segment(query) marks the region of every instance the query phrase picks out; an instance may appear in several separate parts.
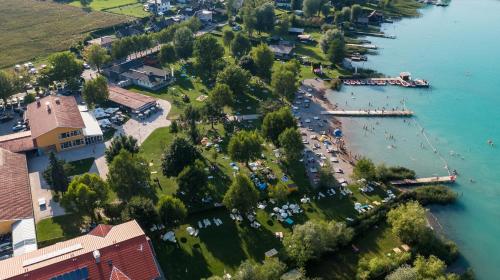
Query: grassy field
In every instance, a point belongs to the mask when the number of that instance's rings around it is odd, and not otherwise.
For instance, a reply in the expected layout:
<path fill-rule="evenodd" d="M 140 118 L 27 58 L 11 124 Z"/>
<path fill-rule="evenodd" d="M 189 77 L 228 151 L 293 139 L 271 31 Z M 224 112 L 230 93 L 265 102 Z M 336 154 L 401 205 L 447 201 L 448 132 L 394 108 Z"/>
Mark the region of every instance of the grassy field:
<path fill-rule="evenodd" d="M 138 2 L 137 0 L 90 0 L 88 5 L 84 6 L 93 10 L 97 10 L 100 11 L 117 7 L 122 6 L 139 3 Z M 80 0 L 76 0 L 72 1 L 71 0 L 67 2 L 69 5 L 82 8 L 83 6 L 81 1 Z"/>
<path fill-rule="evenodd" d="M 143 4 L 139 3 L 135 3 L 129 5 L 112 8 L 106 10 L 106 12 L 108 12 L 118 14 L 135 17 L 140 18 L 147 17 L 151 15 L 149 12 L 144 11 L 143 6 Z"/>
<path fill-rule="evenodd" d="M 24 1 L 12 0 L 0 0 L 0 13 L 1 17 L 0 26 L 0 69 L 11 65 L 47 55 L 51 53 L 67 49 L 73 44 L 84 38 L 86 34 L 94 30 L 124 22 L 132 18 L 123 16 L 100 12 L 86 12 L 79 8 L 47 1 L 23 0 Z"/>

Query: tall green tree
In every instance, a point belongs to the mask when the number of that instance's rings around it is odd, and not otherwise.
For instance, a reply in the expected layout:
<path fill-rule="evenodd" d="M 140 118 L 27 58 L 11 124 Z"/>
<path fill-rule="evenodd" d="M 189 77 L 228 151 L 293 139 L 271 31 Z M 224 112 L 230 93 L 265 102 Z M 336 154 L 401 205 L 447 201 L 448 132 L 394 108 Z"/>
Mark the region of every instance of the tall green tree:
<path fill-rule="evenodd" d="M 274 61 L 274 55 L 267 45 L 263 44 L 258 45 L 260 46 L 255 47 L 252 51 L 252 57 L 255 63 L 257 75 L 265 80 L 269 80 L 271 75 L 271 71 L 273 67 Z"/>
<path fill-rule="evenodd" d="M 107 202 L 110 191 L 109 185 L 96 174 L 85 173 L 85 174 L 74 177 L 67 189 L 63 194 L 61 198 L 61 205 L 68 211 L 84 215 L 89 216 L 92 222 L 96 222 L 96 210 L 104 206 Z"/>
<path fill-rule="evenodd" d="M 96 68 L 98 73 L 99 72 L 100 72 L 103 66 L 111 60 L 111 58 L 106 49 L 98 45 L 91 45 L 84 50 L 84 57 L 88 64 Z"/>
<path fill-rule="evenodd" d="M 210 91 L 209 96 L 209 100 L 219 107 L 230 106 L 233 104 L 234 100 L 233 92 L 227 84 L 219 83 L 217 83 L 214 88 Z"/>
<path fill-rule="evenodd" d="M 49 162 L 47 168 L 43 173 L 43 177 L 49 186 L 54 190 L 58 192 L 65 192 L 69 184 L 69 179 L 67 174 L 67 170 L 65 161 L 57 158 L 54 152 L 50 152 L 49 157 Z"/>
<path fill-rule="evenodd" d="M 193 54 L 196 61 L 196 65 L 200 74 L 201 74 L 202 78 L 209 79 L 209 80 L 215 77 L 218 71 L 222 65 L 222 58 L 224 54 L 224 50 L 223 46 L 219 43 L 215 37 L 211 35 L 202 35 L 204 36 L 197 37 L 194 43 L 194 50 Z"/>
<path fill-rule="evenodd" d="M 187 216 L 187 210 L 183 202 L 177 198 L 170 196 L 162 196 L 158 203 L 158 210 L 160 218 L 165 225 L 170 228 L 176 226 L 180 224 L 184 221 Z"/>
<path fill-rule="evenodd" d="M 276 144 L 279 144 L 279 135 L 288 128 L 296 128 L 297 126 L 295 118 L 288 107 L 283 107 L 277 111 L 266 114 L 263 120 L 261 128 L 263 136 L 272 141 Z"/>
<path fill-rule="evenodd" d="M 280 66 L 272 73 L 271 85 L 274 91 L 274 94 L 286 100 L 293 101 L 293 100 L 298 89 L 298 78 L 297 74 L 291 71 L 286 67 Z"/>
<path fill-rule="evenodd" d="M 223 42 L 225 46 L 230 46 L 232 41 L 235 37 L 235 35 L 233 31 L 229 30 L 224 30 L 223 33 Z"/>
<path fill-rule="evenodd" d="M 83 71 L 83 63 L 77 59 L 73 53 L 67 51 L 65 52 L 58 53 L 51 55 L 48 59 L 48 64 L 50 65 L 41 71 L 42 80 L 47 84 L 54 81 L 69 82 L 69 81 L 79 79 Z"/>
<path fill-rule="evenodd" d="M 219 83 L 228 85 L 233 94 L 238 95 L 244 94 L 246 92 L 246 88 L 251 78 L 251 74 L 247 71 L 236 65 L 228 64 L 224 69 L 224 70 L 219 73 L 217 77 L 217 82 Z"/>
<path fill-rule="evenodd" d="M 0 99 L 2 99 L 5 105 L 7 103 L 7 99 L 8 99 L 13 95 L 16 93 L 15 80 L 15 76 L 5 71 L 0 71 Z"/>
<path fill-rule="evenodd" d="M 277 258 L 267 258 L 261 263 L 254 263 L 248 260 L 243 262 L 238 268 L 234 275 L 234 280 L 280 280 L 282 275 L 286 272 L 286 265 Z"/>
<path fill-rule="evenodd" d="M 110 145 L 106 148 L 105 153 L 105 157 L 108 164 L 111 163 L 114 157 L 119 154 L 122 149 L 124 149 L 133 154 L 137 154 L 139 151 L 139 147 L 137 141 L 134 137 L 130 135 L 126 135 L 122 134 L 123 135 L 116 136 L 112 138 Z"/>
<path fill-rule="evenodd" d="M 330 46 L 331 42 L 338 39 L 339 40 L 344 40 L 344 37 L 343 32 L 337 29 L 328 29 L 323 35 L 320 40 L 319 44 L 321 49 L 325 54 L 327 53 Z"/>
<path fill-rule="evenodd" d="M 165 176 L 170 177 L 177 176 L 185 167 L 194 163 L 196 159 L 197 159 L 201 156 L 195 146 L 194 146 L 185 139 L 179 137 L 174 139 L 170 146 L 166 150 L 163 156 L 162 163 L 162 171 Z"/>
<path fill-rule="evenodd" d="M 136 220 L 143 228 L 148 229 L 158 222 L 158 213 L 155 205 L 153 201 L 149 198 L 142 196 L 134 196 L 126 202 L 124 207 L 121 213 L 121 217 L 123 221 Z"/>
<path fill-rule="evenodd" d="M 202 117 L 205 120 L 209 121 L 211 125 L 211 128 L 214 129 L 214 124 L 225 119 L 226 115 L 223 110 L 223 107 L 222 107 L 215 103 L 212 99 L 208 99 L 203 105 L 201 109 Z"/>
<path fill-rule="evenodd" d="M 273 186 L 269 186 L 268 190 L 268 194 L 270 198 L 272 198 L 277 201 L 281 203 L 285 203 L 289 193 L 288 187 L 285 184 L 279 183 Z"/>
<path fill-rule="evenodd" d="M 177 193 L 177 197 L 182 197 L 184 201 L 189 202 L 200 199 L 204 196 L 208 189 L 208 181 L 207 177 L 208 175 L 204 168 L 206 168 L 201 161 L 197 160 L 194 164 L 186 167 L 181 171 L 177 177 L 178 188 Z"/>
<path fill-rule="evenodd" d="M 228 190 L 225 194 L 223 200 L 223 204 L 229 209 L 237 209 L 242 213 L 246 213 L 250 210 L 253 209 L 258 201 L 259 195 L 251 180 L 245 175 L 237 174 L 234 179 Z"/>
<path fill-rule="evenodd" d="M 177 60 L 176 55 L 175 48 L 170 44 L 166 44 L 162 46 L 158 55 L 158 56 L 160 63 L 164 64 L 173 63 Z"/>
<path fill-rule="evenodd" d="M 334 39 L 336 40 L 331 41 L 326 55 L 329 61 L 335 64 L 338 64 L 342 62 L 345 57 L 345 44 L 344 40 L 338 39 Z"/>
<path fill-rule="evenodd" d="M 377 179 L 377 175 L 376 168 L 374 164 L 370 159 L 366 158 L 361 158 L 361 159 L 357 161 L 354 167 L 352 177 L 355 179 L 365 179 L 369 181 L 373 181 Z"/>
<path fill-rule="evenodd" d="M 350 20 L 352 23 L 356 23 L 357 19 L 361 16 L 363 12 L 363 8 L 358 4 L 355 4 L 351 6 L 350 12 L 351 12 L 350 16 Z"/>
<path fill-rule="evenodd" d="M 302 141 L 302 137 L 300 133 L 296 128 L 291 127 L 286 129 L 278 136 L 278 141 L 281 147 L 284 151 L 286 156 L 289 161 L 296 161 L 301 158 L 304 147 L 304 145 Z"/>
<path fill-rule="evenodd" d="M 262 151 L 262 140 L 258 133 L 254 131 L 248 131 L 242 130 L 233 135 L 230 140 L 228 146 L 228 152 L 231 158 L 236 161 L 243 162 L 248 165 L 249 160 L 256 159 L 261 155 Z"/>
<path fill-rule="evenodd" d="M 97 104 L 101 104 L 108 100 L 109 94 L 108 84 L 107 80 L 104 76 L 100 75 L 95 78 L 91 80 L 86 81 L 83 88 L 82 93 L 83 98 L 89 106 L 93 106 Z"/>
<path fill-rule="evenodd" d="M 304 15 L 307 17 L 311 17 L 315 15 L 319 15 L 320 10 L 322 5 L 322 0 L 304 0 L 303 2 L 303 6 L 302 10 L 304 11 Z"/>
<path fill-rule="evenodd" d="M 305 224 L 294 226 L 292 234 L 286 235 L 283 241 L 283 244 L 287 254 L 300 266 L 303 267 L 309 260 L 320 257 L 321 254 L 325 252 L 332 252 L 336 250 L 340 247 L 348 243 L 353 238 L 353 230 L 344 224 L 333 221 L 328 222 L 322 221 L 317 221 L 309 220 Z"/>
<path fill-rule="evenodd" d="M 245 55 L 249 53 L 252 47 L 250 40 L 243 34 L 241 33 L 237 33 L 233 40 L 231 41 L 230 46 L 231 51 L 233 55 L 234 56 L 238 59 Z"/>
<path fill-rule="evenodd" d="M 191 56 L 193 51 L 194 40 L 194 36 L 192 30 L 187 27 L 182 27 L 178 29 L 175 32 L 173 40 L 173 45 L 175 49 L 175 52 L 177 57 L 185 59 Z"/>
<path fill-rule="evenodd" d="M 109 166 L 109 171 L 107 177 L 108 182 L 110 186 L 118 195 L 122 200 L 127 200 L 133 196 L 147 194 L 151 191 L 150 186 L 150 171 L 147 162 L 142 158 L 137 155 L 132 154 L 126 150 L 122 149 L 118 155 L 116 155 Z"/>
<path fill-rule="evenodd" d="M 274 28 L 276 15 L 275 16 L 274 4 L 270 3 L 264 3 L 255 10 L 256 23 L 255 27 L 258 32 L 269 32 L 273 31 Z"/>
<path fill-rule="evenodd" d="M 283 17 L 285 18 L 280 19 L 278 24 L 275 27 L 275 29 L 276 33 L 282 36 L 283 36 L 287 35 L 290 27 L 291 26 L 288 17 Z"/>
<path fill-rule="evenodd" d="M 391 225 L 393 233 L 397 236 L 404 242 L 413 243 L 420 239 L 427 230 L 427 226 L 426 213 L 424 208 L 417 202 L 408 202 L 408 203 L 401 205 L 396 208 L 389 211 L 387 215 L 387 222 Z"/>
<path fill-rule="evenodd" d="M 242 8 L 241 13 L 242 17 L 244 26 L 249 36 L 252 36 L 253 32 L 256 28 L 257 22 L 256 12 L 254 8 L 250 5 L 246 5 Z"/>

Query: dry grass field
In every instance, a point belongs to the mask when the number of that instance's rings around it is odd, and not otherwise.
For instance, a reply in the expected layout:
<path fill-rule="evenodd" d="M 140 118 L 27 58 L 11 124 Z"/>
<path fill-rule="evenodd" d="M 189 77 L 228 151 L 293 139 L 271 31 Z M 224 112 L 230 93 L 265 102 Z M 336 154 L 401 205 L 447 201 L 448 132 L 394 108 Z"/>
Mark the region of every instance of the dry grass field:
<path fill-rule="evenodd" d="M 97 11 L 87 12 L 80 8 L 48 1 L 28 0 L 0 0 L 0 69 L 14 64 L 44 56 L 54 52 L 67 49 L 74 43 L 84 38 L 90 32 L 105 27 L 115 25 L 130 20 L 129 17 Z"/>

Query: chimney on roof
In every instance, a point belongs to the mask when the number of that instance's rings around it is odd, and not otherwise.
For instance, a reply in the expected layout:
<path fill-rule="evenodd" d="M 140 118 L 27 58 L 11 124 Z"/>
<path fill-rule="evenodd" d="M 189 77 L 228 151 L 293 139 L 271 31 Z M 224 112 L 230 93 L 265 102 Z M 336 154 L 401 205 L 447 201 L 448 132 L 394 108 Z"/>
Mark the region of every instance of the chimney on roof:
<path fill-rule="evenodd" d="M 95 258 L 96 264 L 100 263 L 100 255 L 101 257 L 99 250 L 94 250 L 93 253 L 93 257 Z"/>
<path fill-rule="evenodd" d="M 56 98 L 55 100 L 56 104 L 58 104 L 59 106 L 60 102 L 60 98 Z"/>
<path fill-rule="evenodd" d="M 38 98 L 36 101 L 37 107 L 40 107 L 41 105 L 40 101 Z"/>
<path fill-rule="evenodd" d="M 50 115 L 51 111 L 50 102 L 46 102 L 47 113 L 48 112 Z"/>

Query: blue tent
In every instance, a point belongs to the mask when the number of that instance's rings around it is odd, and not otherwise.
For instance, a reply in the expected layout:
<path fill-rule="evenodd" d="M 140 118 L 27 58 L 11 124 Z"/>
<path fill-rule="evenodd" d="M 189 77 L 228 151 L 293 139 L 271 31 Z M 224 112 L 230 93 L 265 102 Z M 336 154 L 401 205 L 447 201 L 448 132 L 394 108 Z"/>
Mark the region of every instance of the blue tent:
<path fill-rule="evenodd" d="M 265 183 L 260 183 L 259 182 L 258 187 L 260 190 L 265 190 L 267 188 L 267 184 Z"/>
<path fill-rule="evenodd" d="M 342 131 L 339 129 L 335 129 L 333 133 L 334 136 L 337 137 L 341 137 L 342 135 Z"/>

